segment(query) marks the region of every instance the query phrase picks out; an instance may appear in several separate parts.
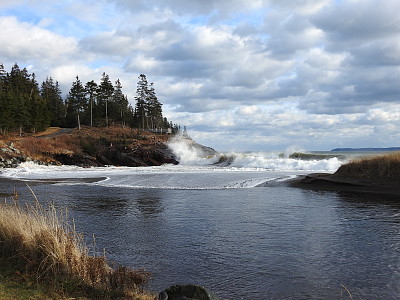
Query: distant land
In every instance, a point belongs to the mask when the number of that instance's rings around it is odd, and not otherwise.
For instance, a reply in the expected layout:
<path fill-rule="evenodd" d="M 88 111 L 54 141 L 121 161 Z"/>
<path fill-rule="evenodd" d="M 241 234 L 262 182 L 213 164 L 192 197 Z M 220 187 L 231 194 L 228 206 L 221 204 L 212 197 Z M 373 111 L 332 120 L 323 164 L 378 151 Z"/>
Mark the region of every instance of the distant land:
<path fill-rule="evenodd" d="M 337 148 L 330 150 L 333 151 L 383 151 L 381 152 L 388 151 L 400 151 L 400 147 L 390 147 L 388 148 Z"/>

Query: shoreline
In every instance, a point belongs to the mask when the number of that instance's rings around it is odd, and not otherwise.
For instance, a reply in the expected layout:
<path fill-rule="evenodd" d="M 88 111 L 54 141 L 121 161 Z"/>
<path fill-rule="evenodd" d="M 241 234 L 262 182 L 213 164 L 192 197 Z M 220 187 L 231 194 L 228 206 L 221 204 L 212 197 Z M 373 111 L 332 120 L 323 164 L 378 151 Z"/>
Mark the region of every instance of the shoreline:
<path fill-rule="evenodd" d="M 367 193 L 372 194 L 377 194 L 400 195 L 400 186 L 398 182 L 386 181 L 376 178 L 376 180 L 363 180 L 356 178 L 334 175 L 336 174 L 322 173 L 311 173 L 313 174 L 302 175 L 295 179 L 292 179 L 286 182 L 286 186 L 308 190 L 328 191 L 345 192 Z"/>

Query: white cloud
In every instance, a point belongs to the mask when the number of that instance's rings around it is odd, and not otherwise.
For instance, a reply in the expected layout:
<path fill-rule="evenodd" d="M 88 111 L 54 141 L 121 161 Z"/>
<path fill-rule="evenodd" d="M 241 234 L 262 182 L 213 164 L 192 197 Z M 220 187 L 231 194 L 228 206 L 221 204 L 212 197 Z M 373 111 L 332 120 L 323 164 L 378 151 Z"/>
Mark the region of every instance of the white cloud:
<path fill-rule="evenodd" d="M 63 61 L 68 57 L 76 53 L 77 47 L 77 41 L 73 38 L 68 38 L 60 36 L 40 27 L 24 22 L 19 22 L 16 17 L 0 17 L 0 26 L 1 30 L 0 37 L 0 43 L 3 47 L 0 47 L 0 55 L 5 59 L 10 60 L 27 62 L 33 60 L 46 62 Z"/>
<path fill-rule="evenodd" d="M 391 146 L 400 132 L 398 103 L 400 92 L 400 19 L 397 13 L 400 9 L 400 2 L 396 0 L 365 0 L 361 1 L 307 0 L 292 1 L 286 0 L 206 0 L 183 1 L 138 0 L 64 1 L 29 1 L 2 1 L 0 20 L 0 56 L 7 67 L 17 62 L 43 78 L 50 75 L 61 83 L 65 95 L 77 74 L 83 82 L 91 80 L 99 81 L 103 71 L 109 74 L 112 80 L 121 79 L 124 91 L 133 102 L 138 74 L 145 73 L 153 81 L 167 117 L 174 122 L 188 126 L 192 136 L 202 142 L 223 150 L 243 146 L 253 149 L 283 149 L 293 144 L 309 149 L 329 149 L 338 146 Z"/>

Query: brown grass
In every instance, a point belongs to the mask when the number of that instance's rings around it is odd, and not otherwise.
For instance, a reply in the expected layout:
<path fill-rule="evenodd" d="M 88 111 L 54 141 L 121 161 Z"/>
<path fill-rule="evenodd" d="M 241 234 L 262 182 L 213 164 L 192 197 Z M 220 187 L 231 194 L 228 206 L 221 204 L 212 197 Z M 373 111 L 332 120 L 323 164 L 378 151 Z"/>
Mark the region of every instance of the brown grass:
<path fill-rule="evenodd" d="M 358 178 L 367 179 L 394 181 L 400 181 L 400 152 L 395 152 L 393 153 L 387 154 L 374 157 L 360 159 L 353 161 L 341 166 L 334 175 L 342 176 Z"/>
<path fill-rule="evenodd" d="M 80 130 L 74 129 L 71 134 L 66 134 L 51 138 L 42 137 L 42 138 L 35 137 L 56 132 L 59 128 L 52 128 L 42 133 L 35 136 L 21 137 L 15 137 L 11 136 L 0 138 L 0 146 L 5 146 L 12 141 L 17 149 L 21 151 L 24 156 L 29 157 L 34 160 L 48 163 L 55 162 L 54 155 L 65 154 L 69 155 L 86 153 L 95 156 L 97 152 L 104 148 L 115 147 L 134 149 L 138 146 L 144 146 L 167 142 L 169 135 L 159 135 L 135 129 L 125 128 L 119 126 L 99 127 L 91 127 L 83 126 Z"/>
<path fill-rule="evenodd" d="M 49 162 L 52 154 L 68 154 L 78 152 L 80 151 L 79 143 L 77 143 L 76 139 L 68 135 L 64 135 L 51 139 L 40 139 L 33 137 L 28 138 L 15 142 L 16 148 L 20 150 L 24 155 L 33 159 L 34 160 Z"/>
<path fill-rule="evenodd" d="M 104 256 L 95 257 L 89 255 L 89 250 L 85 245 L 82 235 L 76 232 L 74 226 L 70 225 L 66 211 L 59 211 L 52 205 L 45 209 L 37 202 L 32 205 L 20 206 L 15 197 L 13 203 L 6 203 L 0 204 L 0 258 L 5 259 L 16 265 L 16 272 L 22 277 L 37 284 L 44 283 L 49 284 L 60 289 L 64 289 L 71 284 L 82 287 L 85 292 L 101 291 L 101 298 L 114 298 L 121 297 L 131 299 L 149 300 L 154 299 L 154 295 L 143 293 L 143 286 L 149 281 L 149 273 L 139 270 L 134 270 L 124 267 L 111 268 L 107 262 Z"/>

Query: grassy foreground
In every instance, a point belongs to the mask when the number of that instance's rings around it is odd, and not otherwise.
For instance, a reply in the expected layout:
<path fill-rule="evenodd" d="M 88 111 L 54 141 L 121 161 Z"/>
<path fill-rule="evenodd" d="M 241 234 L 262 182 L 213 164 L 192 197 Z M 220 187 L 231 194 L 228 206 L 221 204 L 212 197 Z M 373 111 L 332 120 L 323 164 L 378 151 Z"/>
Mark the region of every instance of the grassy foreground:
<path fill-rule="evenodd" d="M 67 212 L 56 210 L 54 206 L 44 208 L 37 202 L 31 205 L 19 205 L 16 196 L 10 202 L 0 204 L 0 299 L 122 299 L 153 300 L 156 296 L 143 291 L 143 287 L 149 280 L 149 273 L 139 270 L 134 270 L 124 267 L 111 267 L 104 256 L 90 256 L 82 235 L 76 232 L 74 226 L 68 222 Z"/>

